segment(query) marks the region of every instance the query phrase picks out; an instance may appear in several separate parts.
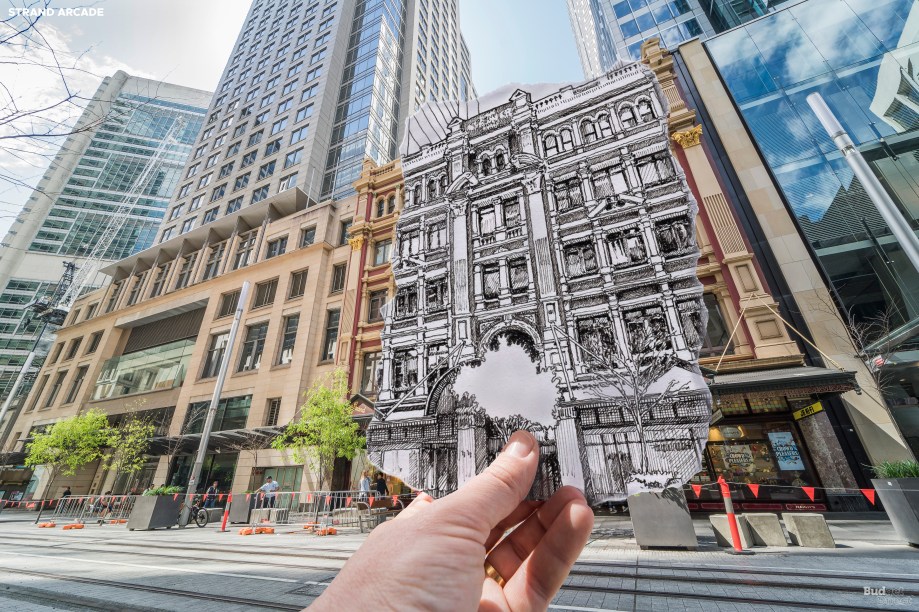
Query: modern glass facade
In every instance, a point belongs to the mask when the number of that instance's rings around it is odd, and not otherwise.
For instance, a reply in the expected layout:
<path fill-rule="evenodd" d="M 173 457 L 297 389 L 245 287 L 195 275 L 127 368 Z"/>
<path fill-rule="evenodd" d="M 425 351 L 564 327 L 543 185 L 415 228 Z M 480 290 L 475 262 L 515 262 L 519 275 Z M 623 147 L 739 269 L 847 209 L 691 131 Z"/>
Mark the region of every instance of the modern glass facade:
<path fill-rule="evenodd" d="M 353 192 L 352 185 L 360 173 L 363 157 L 368 157 L 382 164 L 396 157 L 397 137 L 399 126 L 405 4 L 403 0 L 360 0 L 357 5 L 352 23 L 346 62 L 334 124 L 326 171 L 322 188 L 322 194 L 338 198 Z"/>
<path fill-rule="evenodd" d="M 806 96 L 818 91 L 849 134 L 906 219 L 919 230 L 919 20 L 918 0 L 808 0 L 713 38 L 704 44 L 812 249 L 846 312 L 860 329 L 867 329 L 865 356 L 870 368 L 878 372 L 890 410 L 915 453 L 919 448 L 919 275 L 808 105 Z"/>
<path fill-rule="evenodd" d="M 186 339 L 110 358 L 104 364 L 96 383 L 93 400 L 107 399 L 127 395 L 176 388 L 184 382 L 190 360 L 195 344 L 195 339 Z"/>
<path fill-rule="evenodd" d="M 80 158 L 52 208 L 29 246 L 29 251 L 71 256 L 89 256 L 99 236 L 125 199 L 135 195 L 141 196 L 130 212 L 128 221 L 102 257 L 108 260 L 118 260 L 151 246 L 183 167 L 202 124 L 206 109 L 123 92 L 118 95 L 105 119 L 93 135 L 89 145 Z M 164 142 L 174 123 L 180 119 L 185 121 L 164 159 L 136 195 L 132 188 L 159 146 Z"/>

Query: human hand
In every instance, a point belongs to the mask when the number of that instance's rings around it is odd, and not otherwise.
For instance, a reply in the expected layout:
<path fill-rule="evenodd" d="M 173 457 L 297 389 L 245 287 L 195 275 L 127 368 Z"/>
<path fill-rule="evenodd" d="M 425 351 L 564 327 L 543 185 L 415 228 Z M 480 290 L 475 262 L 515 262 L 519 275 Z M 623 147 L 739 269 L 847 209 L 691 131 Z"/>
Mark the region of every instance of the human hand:
<path fill-rule="evenodd" d="M 547 502 L 525 501 L 536 472 L 539 454 L 537 441 L 529 432 L 517 431 L 490 467 L 452 494 L 438 500 L 422 493 L 396 518 L 377 527 L 326 590 L 313 604 L 311 610 L 374 609 L 474 610 L 545 610 L 568 574 L 586 542 L 593 526 L 593 514 L 579 490 L 563 486 Z M 486 560 L 506 582 L 503 586 L 485 574 Z M 505 531 L 517 527 L 504 538 Z"/>

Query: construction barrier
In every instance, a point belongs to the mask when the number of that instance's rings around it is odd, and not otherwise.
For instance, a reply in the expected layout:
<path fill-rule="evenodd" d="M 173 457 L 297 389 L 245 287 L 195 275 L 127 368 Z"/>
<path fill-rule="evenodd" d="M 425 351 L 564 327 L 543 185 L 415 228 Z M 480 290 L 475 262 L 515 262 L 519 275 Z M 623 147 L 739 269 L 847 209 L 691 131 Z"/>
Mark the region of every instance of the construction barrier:
<path fill-rule="evenodd" d="M 362 532 L 370 529 L 404 509 L 417 494 L 387 495 L 357 491 L 313 491 L 308 492 L 279 492 L 271 494 L 261 493 L 234 496 L 233 503 L 246 503 L 252 506 L 249 515 L 249 526 L 301 525 L 306 528 L 327 532 L 332 528 L 359 528 Z"/>
<path fill-rule="evenodd" d="M 58 499 L 38 513 L 35 522 L 45 521 L 56 522 L 69 521 L 76 523 L 96 522 L 100 524 L 117 524 L 126 523 L 136 501 L 139 496 L 125 495 L 90 495 L 86 496 L 70 496 Z"/>
<path fill-rule="evenodd" d="M 51 508 L 59 500 L 42 499 L 37 500 L 0 500 L 0 513 L 17 514 L 24 514 L 30 512 L 40 512 L 41 510 Z"/>

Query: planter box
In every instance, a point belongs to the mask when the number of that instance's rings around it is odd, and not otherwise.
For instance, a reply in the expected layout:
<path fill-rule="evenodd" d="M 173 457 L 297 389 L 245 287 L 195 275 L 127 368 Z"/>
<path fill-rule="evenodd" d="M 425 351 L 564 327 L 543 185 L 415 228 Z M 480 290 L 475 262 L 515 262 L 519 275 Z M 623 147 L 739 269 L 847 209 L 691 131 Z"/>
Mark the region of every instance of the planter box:
<path fill-rule="evenodd" d="M 246 494 L 235 495 L 230 507 L 228 522 L 233 523 L 249 523 L 250 519 L 250 512 L 256 505 L 257 499 L 257 495 L 251 495 L 247 502 Z"/>
<path fill-rule="evenodd" d="M 660 492 L 644 492 L 628 496 L 629 512 L 636 540 L 641 549 L 656 548 L 680 548 L 688 550 L 696 550 L 699 545 L 682 488 L 667 488 Z"/>
<path fill-rule="evenodd" d="M 129 517 L 127 525 L 128 530 L 149 530 L 161 528 L 170 528 L 177 525 L 179 511 L 184 495 L 175 500 L 170 494 L 162 496 L 141 496 L 137 499 Z"/>
<path fill-rule="evenodd" d="M 919 478 L 903 478 L 901 479 L 873 479 L 872 482 L 894 528 L 899 536 L 907 542 L 910 546 L 919 547 Z"/>

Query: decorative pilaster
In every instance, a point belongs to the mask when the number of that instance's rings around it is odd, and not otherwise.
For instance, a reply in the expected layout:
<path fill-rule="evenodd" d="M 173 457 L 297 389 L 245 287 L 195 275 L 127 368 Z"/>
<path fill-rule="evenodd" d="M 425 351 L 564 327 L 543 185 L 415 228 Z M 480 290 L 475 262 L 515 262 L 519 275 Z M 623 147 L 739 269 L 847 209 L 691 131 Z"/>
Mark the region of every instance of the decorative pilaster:
<path fill-rule="evenodd" d="M 458 488 L 485 468 L 487 443 L 485 427 L 485 411 L 473 405 L 461 408 L 456 412 L 457 426 L 457 482 Z"/>
<path fill-rule="evenodd" d="M 696 125 L 696 126 L 684 131 L 678 131 L 673 133 L 671 137 L 677 143 L 684 149 L 700 145 L 701 140 L 702 130 L 702 125 Z"/>

